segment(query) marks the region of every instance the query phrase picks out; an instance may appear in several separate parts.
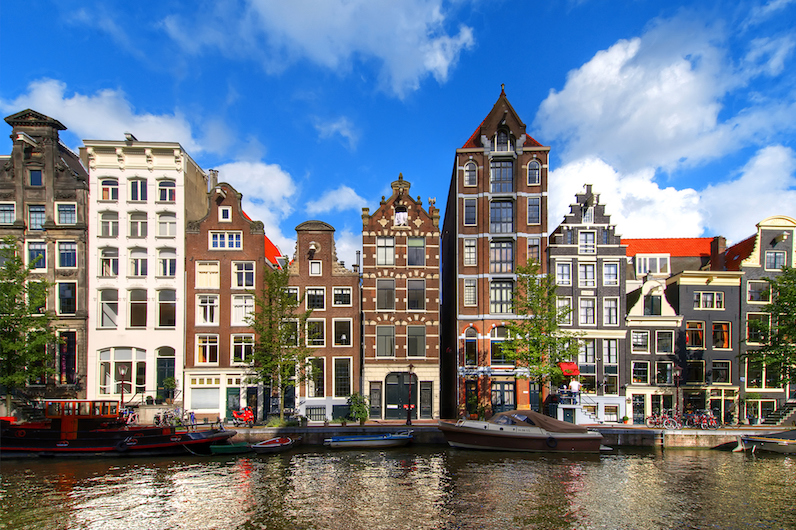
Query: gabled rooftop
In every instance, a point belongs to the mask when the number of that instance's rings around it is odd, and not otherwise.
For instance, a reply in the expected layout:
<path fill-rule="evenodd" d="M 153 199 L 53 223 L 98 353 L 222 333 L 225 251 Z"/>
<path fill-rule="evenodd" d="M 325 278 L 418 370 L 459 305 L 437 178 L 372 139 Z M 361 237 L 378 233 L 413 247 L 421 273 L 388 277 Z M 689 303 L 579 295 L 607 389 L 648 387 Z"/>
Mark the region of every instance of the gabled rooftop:
<path fill-rule="evenodd" d="M 637 239 L 621 239 L 621 244 L 627 246 L 626 255 L 632 257 L 638 254 L 668 254 L 673 257 L 711 257 L 711 249 L 712 237 L 705 238 L 659 238 Z"/>
<path fill-rule="evenodd" d="M 506 96 L 504 86 L 501 86 L 501 94 L 491 110 L 462 147 L 463 149 L 470 148 L 477 148 L 482 147 L 480 143 L 480 138 L 486 128 L 490 128 L 490 124 L 495 125 L 492 123 L 504 119 L 503 116 L 510 114 L 511 118 L 515 121 L 521 130 L 512 132 L 518 137 L 522 134 L 526 134 L 525 140 L 522 146 L 533 147 L 542 147 L 541 143 L 525 133 L 525 125 L 521 120 Z"/>
<path fill-rule="evenodd" d="M 738 271 L 742 262 L 751 256 L 756 246 L 757 234 L 754 234 L 746 239 L 728 248 L 725 255 L 725 268 L 729 271 Z"/>

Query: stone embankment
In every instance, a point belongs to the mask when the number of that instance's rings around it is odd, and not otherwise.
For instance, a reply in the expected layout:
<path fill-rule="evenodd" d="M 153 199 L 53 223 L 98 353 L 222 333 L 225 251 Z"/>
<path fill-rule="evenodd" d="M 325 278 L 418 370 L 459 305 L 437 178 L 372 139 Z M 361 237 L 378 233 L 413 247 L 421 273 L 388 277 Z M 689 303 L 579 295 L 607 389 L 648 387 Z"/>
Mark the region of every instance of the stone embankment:
<path fill-rule="evenodd" d="M 595 425 L 589 427 L 601 432 L 605 439 L 604 444 L 610 447 L 652 447 L 675 448 L 727 448 L 736 443 L 739 435 L 746 434 L 761 434 L 782 431 L 783 428 L 765 428 L 758 426 L 727 427 L 716 430 L 685 429 L 677 430 L 650 429 L 643 426 L 617 426 Z M 417 444 L 446 444 L 445 438 L 435 422 L 416 423 L 410 426 L 398 423 L 377 423 L 369 422 L 364 425 L 339 425 L 273 428 L 256 426 L 252 428 L 234 427 L 238 434 L 233 438 L 234 442 L 256 443 L 278 435 L 301 436 L 303 445 L 322 445 L 325 439 L 334 436 L 349 436 L 382 433 L 394 433 L 412 430 L 414 438 L 413 442 Z"/>

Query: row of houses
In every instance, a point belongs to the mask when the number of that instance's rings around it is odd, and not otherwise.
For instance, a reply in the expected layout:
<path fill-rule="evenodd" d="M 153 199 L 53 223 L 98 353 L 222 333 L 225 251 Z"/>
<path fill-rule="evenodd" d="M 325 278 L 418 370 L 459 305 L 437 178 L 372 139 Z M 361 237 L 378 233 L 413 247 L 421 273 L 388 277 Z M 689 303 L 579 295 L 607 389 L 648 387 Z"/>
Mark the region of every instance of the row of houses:
<path fill-rule="evenodd" d="M 710 408 L 724 418 L 761 417 L 785 404 L 790 389 L 777 387 L 764 367 L 742 364 L 738 355 L 760 343 L 747 323 L 769 317 L 762 310 L 771 297 L 764 279 L 793 264 L 794 219 L 783 216 L 762 220 L 754 236 L 727 249 L 722 237 L 687 239 L 622 239 L 590 185 L 578 194 L 563 222 L 550 232 L 547 225 L 548 148 L 529 136 L 503 91 L 490 112 L 455 155 L 444 221 L 434 203 L 411 197 L 411 183 L 400 174 L 374 211 L 362 208 L 362 259 L 348 267 L 337 259 L 333 226 L 315 219 L 297 225 L 295 253 L 286 256 L 269 240 L 260 221 L 250 219 L 241 208 L 241 194 L 212 170 L 203 170 L 178 143 L 140 141 L 128 132 L 123 141 L 85 140 L 77 155 L 59 141 L 60 122 L 29 109 L 8 117 L 13 145 L 11 156 L 0 157 L 0 235 L 16 236 L 36 275 L 53 285 L 47 301 L 60 336 L 53 378 L 30 383 L 29 392 L 144 402 L 174 397 L 201 418 L 231 417 L 231 412 L 248 404 L 262 416 L 279 411 L 274 389 L 251 382 L 248 372 L 255 336 L 247 321 L 263 283 L 265 267 L 289 269 L 291 289 L 309 311 L 307 377 L 288 391 L 287 407 L 315 422 L 345 414 L 352 392 L 368 395 L 372 418 L 441 418 L 527 406 L 540 407 L 551 398 L 500 352 L 508 321 L 516 317 L 511 304 L 518 265 L 535 258 L 556 280 L 559 305 L 571 308 L 570 318 L 559 325 L 581 333 L 581 351 L 567 371 L 582 382 L 583 398 L 578 406 L 557 412 L 571 421 L 619 421 L 625 414 L 640 422 L 650 412 L 666 408 Z"/>

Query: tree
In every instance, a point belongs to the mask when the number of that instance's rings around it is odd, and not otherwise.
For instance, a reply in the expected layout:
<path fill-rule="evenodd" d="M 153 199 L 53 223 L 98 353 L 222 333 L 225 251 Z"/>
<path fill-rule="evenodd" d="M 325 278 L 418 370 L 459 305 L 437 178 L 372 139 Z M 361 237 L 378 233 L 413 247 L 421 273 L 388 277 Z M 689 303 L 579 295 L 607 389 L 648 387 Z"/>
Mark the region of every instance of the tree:
<path fill-rule="evenodd" d="M 579 347 L 578 340 L 580 334 L 561 330 L 558 323 L 567 320 L 571 311 L 570 307 L 559 307 L 554 276 L 547 274 L 541 274 L 541 265 L 534 260 L 517 269 L 517 281 L 514 296 L 514 311 L 518 318 L 507 323 L 509 338 L 501 344 L 506 357 L 517 362 L 520 376 L 540 383 L 543 389 L 553 376 L 561 376 L 562 372 L 558 363 L 571 360 L 577 355 Z"/>
<path fill-rule="evenodd" d="M 255 313 L 249 317 L 249 322 L 257 336 L 253 350 L 251 365 L 256 381 L 276 385 L 279 399 L 280 421 L 284 421 L 284 391 L 286 387 L 295 386 L 296 382 L 303 379 L 304 367 L 309 350 L 306 346 L 306 322 L 312 310 L 300 311 L 302 299 L 288 289 L 289 273 L 286 269 L 273 269 L 266 267 L 264 275 L 264 286 L 260 295 L 256 299 Z"/>
<path fill-rule="evenodd" d="M 0 249 L 0 257 L 3 261 L 0 271 L 0 384 L 6 387 L 6 410 L 10 415 L 12 406 L 12 390 L 25 386 L 28 382 L 45 376 L 54 372 L 54 346 L 57 340 L 55 331 L 52 325 L 52 314 L 44 309 L 48 283 L 32 279 L 31 274 L 35 261 L 26 266 L 23 259 L 16 250 L 18 243 L 15 237 L 4 237 Z"/>
<path fill-rule="evenodd" d="M 789 382 L 796 382 L 796 344 L 793 340 L 796 336 L 796 269 L 789 267 L 783 267 L 782 274 L 773 279 L 765 278 L 771 288 L 771 301 L 761 310 L 770 316 L 770 322 L 765 319 L 756 319 L 747 321 L 749 336 L 763 344 L 758 348 L 748 348 L 741 357 L 751 363 L 766 367 L 767 377 L 770 381 L 776 381 L 783 385 Z"/>

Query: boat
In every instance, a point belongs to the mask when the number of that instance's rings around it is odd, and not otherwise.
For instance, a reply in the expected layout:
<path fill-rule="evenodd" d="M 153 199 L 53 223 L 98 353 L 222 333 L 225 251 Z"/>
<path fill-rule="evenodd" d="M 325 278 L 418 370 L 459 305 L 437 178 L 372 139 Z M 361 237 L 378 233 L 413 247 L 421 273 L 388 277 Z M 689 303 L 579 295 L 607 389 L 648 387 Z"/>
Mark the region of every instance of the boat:
<path fill-rule="evenodd" d="M 742 435 L 738 437 L 738 445 L 733 451 L 738 452 L 746 450 L 750 450 L 754 452 L 758 450 L 787 454 L 796 453 L 796 429 L 787 431 L 765 434 L 758 434 Z"/>
<path fill-rule="evenodd" d="M 251 452 L 252 448 L 250 444 L 244 442 L 238 443 L 226 443 L 222 443 L 210 445 L 209 448 L 212 455 L 222 455 L 243 454 Z"/>
<path fill-rule="evenodd" d="M 84 456 L 149 456 L 171 454 L 210 454 L 210 446 L 233 437 L 237 431 L 212 427 L 200 430 L 182 427 L 128 424 L 120 414 L 119 402 L 106 400 L 47 400 L 45 404 L 44 421 L 30 422 L 19 422 L 13 417 L 0 419 L 0 458 L 39 456 L 59 457 Z"/>
<path fill-rule="evenodd" d="M 603 436 L 598 432 L 589 430 L 583 426 L 561 421 L 530 410 L 511 410 L 496 414 L 487 421 L 471 420 L 461 420 L 454 422 L 440 421 L 439 426 L 450 446 L 457 448 L 504 451 L 546 452 L 575 452 L 596 453 L 601 451 Z"/>
<path fill-rule="evenodd" d="M 287 451 L 296 445 L 301 439 L 297 438 L 286 437 L 275 437 L 258 443 L 251 446 L 254 451 L 259 454 L 273 453 Z"/>
<path fill-rule="evenodd" d="M 405 432 L 368 435 L 341 436 L 328 438 L 324 440 L 324 445 L 333 448 L 382 448 L 403 446 L 409 443 L 413 439 L 412 431 L 403 431 Z"/>

